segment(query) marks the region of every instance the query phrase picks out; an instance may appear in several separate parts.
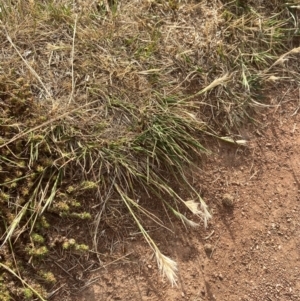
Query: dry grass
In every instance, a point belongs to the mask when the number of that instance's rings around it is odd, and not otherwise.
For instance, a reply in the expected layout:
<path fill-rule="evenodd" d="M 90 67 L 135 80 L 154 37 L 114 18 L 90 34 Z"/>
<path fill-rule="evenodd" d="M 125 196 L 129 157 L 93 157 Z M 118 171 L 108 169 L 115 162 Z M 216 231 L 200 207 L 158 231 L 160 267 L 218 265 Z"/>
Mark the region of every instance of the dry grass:
<path fill-rule="evenodd" d="M 114 1 L 17 1 L 3 0 L 0 5 L 0 42 L 2 46 L 0 73 L 0 133 L 1 187 L 0 212 L 3 222 L 0 228 L 3 248 L 9 243 L 13 246 L 7 253 L 11 255 L 21 236 L 27 243 L 31 254 L 37 254 L 37 250 L 48 252 L 42 242 L 36 242 L 27 236 L 45 226 L 44 213 L 54 212 L 64 218 L 91 219 L 91 214 L 80 208 L 83 198 L 92 197 L 91 204 L 99 210 L 94 229 L 94 251 L 97 251 L 97 231 L 110 199 L 121 199 L 156 255 L 159 268 L 174 285 L 176 281 L 176 264 L 161 253 L 143 226 L 139 217 L 142 213 L 161 224 L 161 221 L 137 203 L 140 190 L 161 200 L 165 206 L 188 226 L 198 226 L 197 222 L 188 219 L 178 208 L 180 203 L 206 224 L 211 216 L 204 200 L 188 180 L 186 169 L 207 150 L 200 144 L 205 135 L 212 135 L 228 142 L 245 143 L 240 137 L 232 135 L 243 121 L 251 120 L 256 106 L 266 105 L 261 98 L 263 89 L 282 82 L 300 83 L 295 59 L 300 49 L 292 47 L 299 34 L 297 9 L 281 0 L 271 4 L 251 4 L 246 1 L 156 1 L 142 0 Z M 190 198 L 184 200 L 173 188 L 174 182 L 189 188 Z M 77 250 L 86 248 L 75 242 L 70 245 L 69 240 L 64 244 Z M 11 270 L 21 279 L 16 264 L 11 262 Z M 20 295 L 20 291 L 14 290 L 9 294 Z M 10 290 L 3 287 L 3 297 Z M 29 260 L 39 260 L 36 255 Z"/>

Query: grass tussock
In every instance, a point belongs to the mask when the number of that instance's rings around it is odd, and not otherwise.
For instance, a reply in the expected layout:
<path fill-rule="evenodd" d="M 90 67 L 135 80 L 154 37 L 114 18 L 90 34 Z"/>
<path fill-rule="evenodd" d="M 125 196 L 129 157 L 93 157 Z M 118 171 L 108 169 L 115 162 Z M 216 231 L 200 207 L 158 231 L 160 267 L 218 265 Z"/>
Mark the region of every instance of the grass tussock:
<path fill-rule="evenodd" d="M 262 90 L 285 81 L 299 82 L 296 60 L 300 49 L 292 47 L 299 38 L 297 9 L 293 3 L 287 4 L 283 1 L 253 3 L 249 1 L 228 1 L 218 2 L 138 0 L 118 1 L 17 1 L 3 0 L 0 5 L 0 42 L 2 47 L 0 73 L 0 157 L 1 163 L 0 184 L 1 248 L 10 259 L 19 241 L 26 244 L 25 251 L 29 261 L 39 261 L 50 253 L 53 246 L 43 239 L 50 226 L 45 217 L 48 212 L 66 220 L 94 220 L 93 249 L 97 252 L 98 230 L 110 199 L 119 199 L 135 221 L 144 237 L 155 253 L 159 268 L 172 284 L 176 283 L 176 262 L 162 254 L 142 225 L 141 213 L 161 224 L 157 217 L 138 204 L 139 192 L 153 196 L 188 226 L 197 226 L 198 222 L 189 219 L 179 208 L 185 208 L 200 219 L 206 225 L 211 216 L 207 205 L 188 179 L 187 168 L 207 150 L 201 143 L 205 135 L 213 135 L 227 141 L 245 145 L 244 140 L 231 136 L 241 123 L 251 119 L 256 106 L 266 105 L 262 97 Z M 21 280 L 26 290 L 14 290 L 2 285 L 2 300 L 10 300 L 10 296 L 38 296 L 42 301 L 45 296 Z M 72 237 L 60 240 L 61 249 L 88 253 L 88 245 L 77 243 Z M 0 276 L 9 278 L 8 273 L 22 280 L 22 274 L 15 262 L 7 260 L 11 265 L 1 264 Z M 173 188 L 182 184 L 191 195 L 186 200 Z M 81 205 L 90 197 L 92 206 L 99 209 L 97 216 Z"/>

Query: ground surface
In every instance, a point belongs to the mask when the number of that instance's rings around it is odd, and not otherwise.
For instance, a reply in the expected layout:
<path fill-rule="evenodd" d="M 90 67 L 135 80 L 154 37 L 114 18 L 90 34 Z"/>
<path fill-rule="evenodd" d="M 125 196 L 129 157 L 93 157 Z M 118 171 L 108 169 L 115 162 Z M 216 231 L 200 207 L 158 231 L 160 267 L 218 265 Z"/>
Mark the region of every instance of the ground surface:
<path fill-rule="evenodd" d="M 152 232 L 152 236 L 165 254 L 177 260 L 179 268 L 178 288 L 171 288 L 168 282 L 163 280 L 157 272 L 155 259 L 139 235 L 133 235 L 114 248 L 117 261 L 90 274 L 89 278 L 84 280 L 86 286 L 77 297 L 76 301 L 121 300 L 186 300 L 233 301 L 238 300 L 251 301 L 300 300 L 300 219 L 299 215 L 300 205 L 300 113 L 293 114 L 297 108 L 297 95 L 293 101 L 281 107 L 274 107 L 265 111 L 261 116 L 262 125 L 259 130 L 244 129 L 241 134 L 250 141 L 248 148 L 237 149 L 227 145 L 216 147 L 214 155 L 208 157 L 203 167 L 204 172 L 195 174 L 195 181 L 199 181 L 199 188 L 214 214 L 213 219 L 206 230 L 200 228 L 196 230 L 185 229 L 179 224 L 170 225 L 176 234 L 160 229 Z M 231 207 L 231 197 L 234 201 Z M 270 101 L 276 100 L 271 97 Z"/>
<path fill-rule="evenodd" d="M 299 91 L 292 91 L 292 98 L 279 94 L 270 98 L 271 108 L 260 113 L 261 126 L 241 129 L 240 135 L 249 141 L 247 147 L 240 148 L 211 139 L 211 135 L 236 137 L 236 129 L 253 117 L 258 103 L 266 104 L 262 91 L 273 85 L 299 85 L 299 19 L 296 1 L 209 1 L 182 0 L 72 1 L 18 1 L 0 0 L 0 62 L 0 243 L 0 301 L 36 300 L 36 295 L 41 300 L 59 301 L 130 300 L 297 300 L 298 296 L 297 221 L 299 189 L 298 115 L 294 114 L 299 106 Z M 158 249 L 178 263 L 178 287 L 173 288 L 159 274 L 149 243 L 159 256 Z M 191 225 L 200 221 L 186 211 L 200 215 L 198 191 L 209 206 L 214 217 L 207 228 L 187 229 L 171 214 L 171 210 Z M 204 156 L 202 144 L 215 153 L 199 163 L 200 170 L 193 169 L 189 184 L 183 172 L 193 156 L 199 160 Z M 160 218 L 163 222 L 159 225 L 147 220 L 148 216 Z"/>

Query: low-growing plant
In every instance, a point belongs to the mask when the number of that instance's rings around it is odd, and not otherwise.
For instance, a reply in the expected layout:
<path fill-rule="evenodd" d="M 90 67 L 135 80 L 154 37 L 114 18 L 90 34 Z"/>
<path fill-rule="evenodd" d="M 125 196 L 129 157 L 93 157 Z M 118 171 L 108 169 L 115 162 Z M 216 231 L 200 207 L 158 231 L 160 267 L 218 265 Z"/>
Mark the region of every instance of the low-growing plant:
<path fill-rule="evenodd" d="M 25 249 L 28 254 L 28 255 L 33 256 L 37 258 L 41 258 L 47 255 L 48 253 L 49 252 L 47 247 L 45 246 L 38 247 L 32 246 L 27 246 Z"/>
<path fill-rule="evenodd" d="M 151 202 L 159 202 L 187 226 L 207 225 L 211 216 L 208 206 L 191 179 L 191 169 L 201 172 L 196 163 L 205 154 L 209 154 L 209 145 L 204 146 L 204 141 L 208 135 L 236 145 L 245 145 L 246 141 L 238 135 L 236 129 L 247 120 L 253 121 L 253 113 L 258 106 L 267 106 L 262 99 L 262 89 L 275 82 L 294 79 L 294 84 L 299 84 L 299 75 L 289 62 L 299 55 L 299 48 L 293 48 L 294 39 L 299 37 L 298 19 L 292 4 L 287 4 L 282 0 L 270 3 L 268 9 L 248 1 L 220 1 L 212 3 L 187 1 L 140 1 L 139 7 L 132 1 L 105 1 L 101 4 L 87 0 L 80 8 L 68 1 L 16 1 L 5 0 L 0 3 L 0 41 L 2 45 L 0 76 L 0 159 L 1 163 L 0 182 L 0 212 L 5 233 L 1 238 L 2 246 L 11 244 L 13 249 L 18 243 L 26 241 L 25 252 L 34 258 L 43 258 L 51 252 L 45 233 L 52 229 L 50 221 L 60 218 L 69 224 L 95 220 L 92 236 L 93 248 L 96 253 L 100 224 L 107 214 L 113 199 L 120 200 L 155 254 L 159 270 L 175 285 L 177 264 L 161 252 L 143 225 L 143 215 L 162 226 L 167 227 L 158 217 L 139 202 L 140 195 L 152 196 Z M 63 249 L 72 252 L 89 252 L 89 245 L 78 244 L 72 237 L 61 240 Z M 6 270 L 25 285 L 24 298 L 32 292 L 43 301 L 43 296 L 30 287 L 10 265 Z M 182 195 L 179 186 L 186 190 Z"/>
<path fill-rule="evenodd" d="M 89 247 L 87 245 L 83 244 L 78 244 L 75 239 L 71 238 L 63 242 L 62 246 L 64 250 L 75 250 L 81 252 L 85 252 L 89 251 Z"/>
<path fill-rule="evenodd" d="M 37 233 L 33 233 L 32 232 L 31 237 L 33 241 L 33 242 L 41 244 L 44 243 L 45 240 L 44 237 Z"/>
<path fill-rule="evenodd" d="M 24 288 L 23 291 L 23 293 L 25 300 L 31 300 L 34 295 L 31 289 L 29 288 Z"/>
<path fill-rule="evenodd" d="M 11 300 L 11 296 L 9 291 L 4 281 L 5 281 L 4 276 L 3 278 L 3 274 L 0 274 L 0 301 L 9 301 Z"/>
<path fill-rule="evenodd" d="M 42 278 L 47 284 L 53 284 L 57 282 L 57 280 L 52 272 L 46 271 L 39 271 L 39 274 Z"/>

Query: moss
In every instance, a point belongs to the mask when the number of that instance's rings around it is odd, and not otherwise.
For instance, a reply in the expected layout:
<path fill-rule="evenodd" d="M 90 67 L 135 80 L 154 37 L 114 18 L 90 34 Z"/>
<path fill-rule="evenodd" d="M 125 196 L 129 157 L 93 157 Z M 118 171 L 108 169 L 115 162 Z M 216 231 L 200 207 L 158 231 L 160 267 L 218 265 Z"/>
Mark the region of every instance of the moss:
<path fill-rule="evenodd" d="M 23 291 L 23 293 L 25 300 L 31 300 L 34 294 L 33 294 L 32 290 L 28 288 L 24 288 Z"/>
<path fill-rule="evenodd" d="M 50 225 L 45 216 L 41 216 L 39 220 L 37 221 L 36 226 L 36 230 L 40 230 L 47 229 L 51 226 Z"/>
<path fill-rule="evenodd" d="M 69 239 L 63 243 L 62 247 L 64 248 L 62 249 L 66 249 L 66 250 L 76 245 L 76 240 L 71 238 L 72 239 Z"/>
<path fill-rule="evenodd" d="M 31 236 L 32 240 L 37 243 L 41 244 L 44 243 L 45 240 L 44 237 L 39 234 L 35 233 L 32 233 Z"/>
<path fill-rule="evenodd" d="M 52 210 L 54 210 L 56 212 L 60 213 L 61 211 L 66 212 L 68 212 L 70 209 L 69 205 L 65 202 L 64 201 L 61 201 L 57 202 L 53 205 Z"/>
<path fill-rule="evenodd" d="M 9 200 L 10 196 L 9 194 L 5 193 L 2 191 L 0 193 L 0 204 L 3 200 L 5 202 Z"/>
<path fill-rule="evenodd" d="M 46 246 L 42 246 L 38 248 L 32 247 L 33 246 L 28 246 L 25 250 L 27 251 L 28 255 L 36 257 L 43 257 L 49 253 L 47 252 L 49 252 L 47 247 Z"/>
<path fill-rule="evenodd" d="M 46 283 L 51 284 L 57 283 L 56 282 L 57 280 L 52 272 L 40 271 L 39 274 L 43 279 Z"/>
<path fill-rule="evenodd" d="M 4 279 L 3 275 L 0 275 L 0 301 L 8 301 L 12 300 L 11 295 L 10 297 L 10 293 L 7 287 L 4 283 Z"/>
<path fill-rule="evenodd" d="M 89 250 L 89 247 L 87 245 L 83 244 L 76 244 L 75 246 L 75 250 L 78 251 L 85 252 Z"/>
<path fill-rule="evenodd" d="M 90 181 L 85 181 L 83 182 L 82 182 L 80 186 L 82 187 L 79 187 L 83 190 L 92 190 L 98 188 L 98 184 L 94 182 Z"/>
<path fill-rule="evenodd" d="M 81 213 L 72 213 L 71 212 L 70 217 L 77 218 L 83 220 L 91 219 L 91 214 L 87 212 L 83 212 Z"/>

